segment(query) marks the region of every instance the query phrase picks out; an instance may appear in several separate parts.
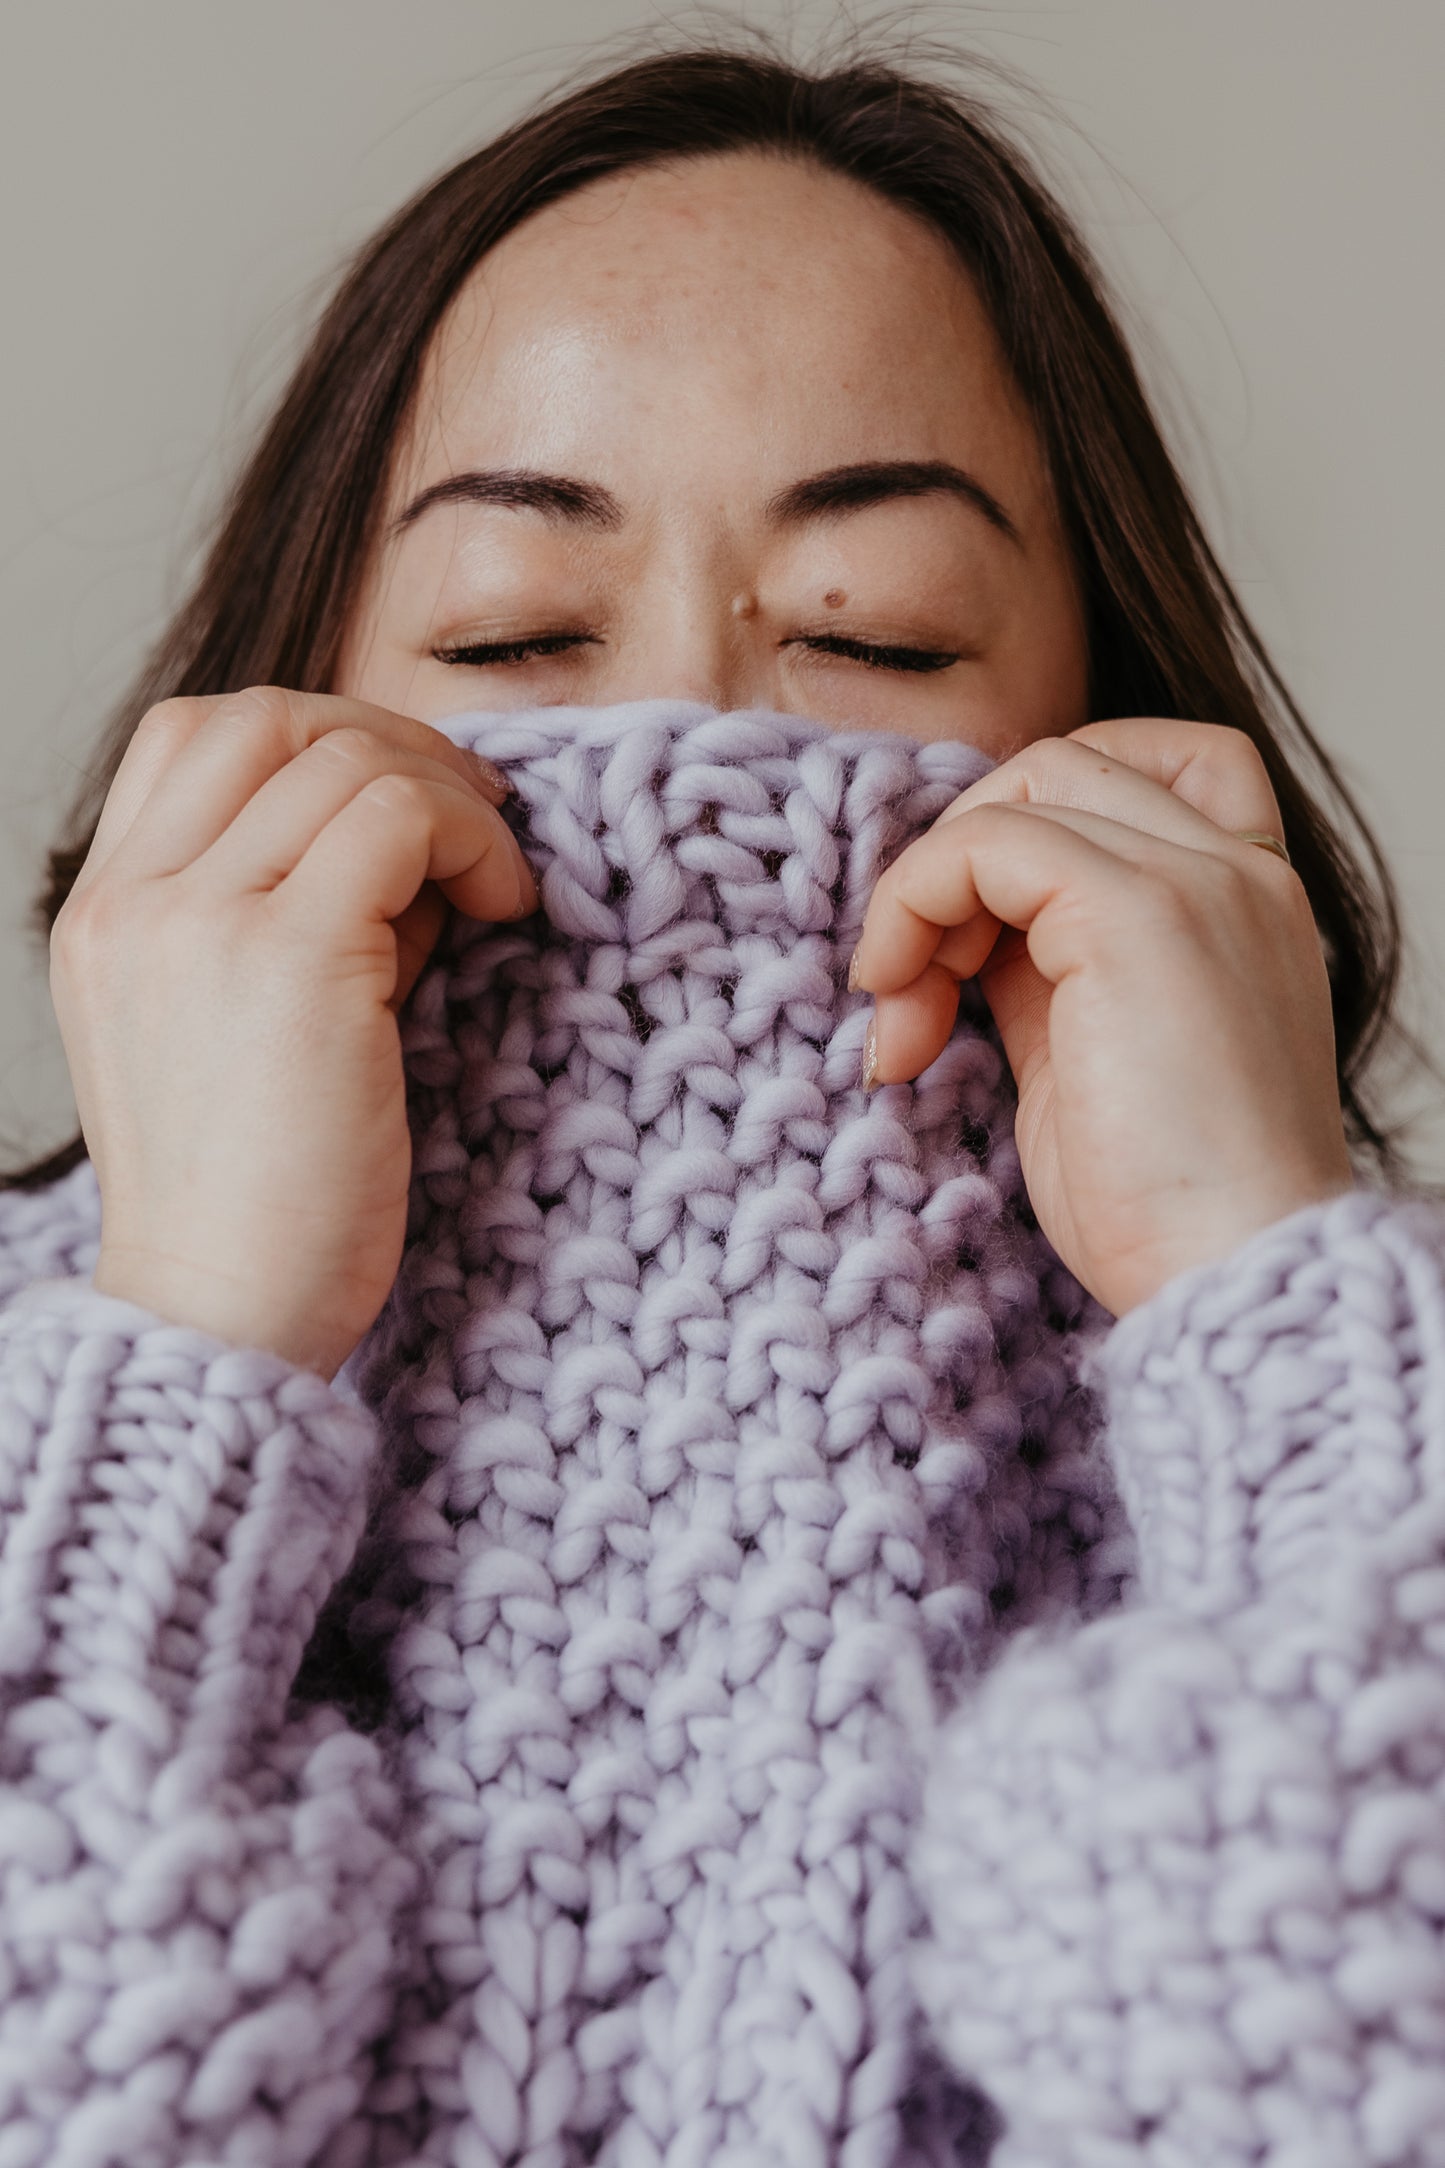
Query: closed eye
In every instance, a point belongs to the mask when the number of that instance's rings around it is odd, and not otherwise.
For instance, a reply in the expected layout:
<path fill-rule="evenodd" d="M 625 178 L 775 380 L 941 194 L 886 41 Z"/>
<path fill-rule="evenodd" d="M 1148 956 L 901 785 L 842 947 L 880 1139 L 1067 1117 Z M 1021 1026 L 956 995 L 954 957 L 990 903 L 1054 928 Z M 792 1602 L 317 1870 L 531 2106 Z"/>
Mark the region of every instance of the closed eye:
<path fill-rule="evenodd" d="M 782 644 L 803 646 L 811 651 L 853 660 L 872 668 L 918 673 L 934 673 L 950 667 L 961 658 L 957 653 L 860 641 L 837 635 L 802 635 Z"/>
<path fill-rule="evenodd" d="M 837 634 L 802 635 L 781 644 L 857 662 L 869 668 L 921 674 L 937 673 L 961 659 L 958 653 L 855 640 Z M 601 644 L 595 635 L 555 633 L 494 642 L 471 642 L 433 650 L 435 659 L 446 664 L 476 667 L 515 666 L 530 660 L 554 657 L 585 645 Z"/>
<path fill-rule="evenodd" d="M 554 656 L 585 644 L 601 644 L 593 634 L 558 633 L 494 642 L 472 642 L 433 650 L 434 659 L 449 665 L 468 665 L 477 667 L 516 665 L 531 659 Z"/>

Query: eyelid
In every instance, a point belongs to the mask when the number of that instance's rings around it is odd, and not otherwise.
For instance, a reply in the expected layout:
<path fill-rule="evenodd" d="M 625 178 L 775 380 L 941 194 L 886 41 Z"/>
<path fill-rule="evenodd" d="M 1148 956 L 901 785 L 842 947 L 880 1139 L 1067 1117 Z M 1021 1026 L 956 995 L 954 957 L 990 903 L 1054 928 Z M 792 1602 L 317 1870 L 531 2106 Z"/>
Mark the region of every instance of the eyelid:
<path fill-rule="evenodd" d="M 599 636 L 588 631 L 556 629 L 503 636 L 476 636 L 450 640 L 434 646 L 431 651 L 434 658 L 445 663 L 462 663 L 467 656 L 482 651 L 507 651 L 546 650 L 534 657 L 519 655 L 516 659 L 552 660 L 565 655 L 568 651 L 587 644 L 603 644 Z"/>
<path fill-rule="evenodd" d="M 800 631 L 780 641 L 779 648 L 798 647 L 868 668 L 913 675 L 936 675 L 977 652 L 952 646 L 935 647 L 894 637 L 878 638 L 832 626 Z M 581 629 L 556 629 L 504 636 L 455 639 L 432 647 L 433 658 L 445 664 L 481 668 L 515 668 L 532 661 L 569 660 L 581 646 L 604 644 L 597 634 Z"/>
<path fill-rule="evenodd" d="M 831 619 L 827 622 L 799 624 L 787 641 L 818 639 L 838 639 L 865 646 L 880 648 L 898 648 L 916 651 L 959 653 L 968 652 L 967 643 L 942 630 L 909 632 L 873 630 L 859 622 L 846 623 Z"/>
<path fill-rule="evenodd" d="M 842 660 L 855 659 L 870 667 L 899 670 L 907 674 L 936 674 L 958 662 L 969 658 L 970 651 L 953 646 L 933 647 L 921 642 L 874 638 L 830 627 L 796 634 L 781 642 L 780 646 L 803 646 L 824 654 L 831 653 Z M 889 659 L 871 663 L 870 656 Z M 901 657 L 914 658 L 909 661 L 896 660 Z"/>

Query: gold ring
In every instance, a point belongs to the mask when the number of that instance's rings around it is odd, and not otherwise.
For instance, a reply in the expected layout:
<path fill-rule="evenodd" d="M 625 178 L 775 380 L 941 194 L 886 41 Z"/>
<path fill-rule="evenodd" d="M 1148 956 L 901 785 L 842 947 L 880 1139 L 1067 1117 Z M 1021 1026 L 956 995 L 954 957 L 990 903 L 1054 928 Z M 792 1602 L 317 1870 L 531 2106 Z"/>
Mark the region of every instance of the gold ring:
<path fill-rule="evenodd" d="M 1273 835 L 1260 832 L 1236 831 L 1234 833 L 1241 839 L 1271 850 L 1288 865 L 1292 864 L 1286 847 L 1283 841 Z"/>

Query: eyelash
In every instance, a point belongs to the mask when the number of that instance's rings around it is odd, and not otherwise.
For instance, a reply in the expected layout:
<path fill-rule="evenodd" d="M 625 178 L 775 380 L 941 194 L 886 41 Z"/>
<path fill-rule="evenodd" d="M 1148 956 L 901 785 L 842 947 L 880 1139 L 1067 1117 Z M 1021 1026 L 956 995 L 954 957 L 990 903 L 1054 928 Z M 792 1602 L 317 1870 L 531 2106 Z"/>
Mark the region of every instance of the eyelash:
<path fill-rule="evenodd" d="M 858 641 L 832 635 L 811 635 L 787 643 L 861 662 L 868 667 L 917 674 L 933 674 L 949 667 L 961 658 L 955 653 Z M 591 635 L 555 634 L 498 642 L 476 642 L 432 650 L 435 659 L 448 665 L 513 667 L 533 658 L 549 657 L 580 646 L 599 643 Z"/>

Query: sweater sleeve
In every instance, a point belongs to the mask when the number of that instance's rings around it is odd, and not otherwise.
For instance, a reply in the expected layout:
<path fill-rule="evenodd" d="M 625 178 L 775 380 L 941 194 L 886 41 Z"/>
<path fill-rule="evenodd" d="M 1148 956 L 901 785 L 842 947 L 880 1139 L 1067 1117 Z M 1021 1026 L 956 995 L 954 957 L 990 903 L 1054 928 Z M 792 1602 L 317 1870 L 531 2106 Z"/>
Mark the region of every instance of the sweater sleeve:
<path fill-rule="evenodd" d="M 958 2070 L 985 2088 L 1004 2121 L 992 2168 L 1436 2168 L 1445 2161 L 1445 1213 L 1429 1202 L 1356 1189 L 1265 1228 L 1227 1259 L 1180 1276 L 1105 1332 L 1081 1365 L 1104 1408 L 1102 1439 L 1137 1540 L 1138 1570 L 1122 1606 L 1074 1631 L 1030 1626 L 937 1733 L 914 1868 L 928 1928 L 915 1954 L 919 1991 L 940 2043 Z"/>
<path fill-rule="evenodd" d="M 0 2156 L 4 2168 L 171 2168 L 198 2162 L 310 2163 L 357 2107 L 368 2053 L 389 2015 L 392 1927 L 413 1886 L 377 1751 L 333 1710 L 288 1708 L 288 1696 L 318 1609 L 358 1542 L 376 1439 L 373 1416 L 311 1372 L 184 1328 L 69 1276 L 26 1284 L 0 1312 Z"/>

